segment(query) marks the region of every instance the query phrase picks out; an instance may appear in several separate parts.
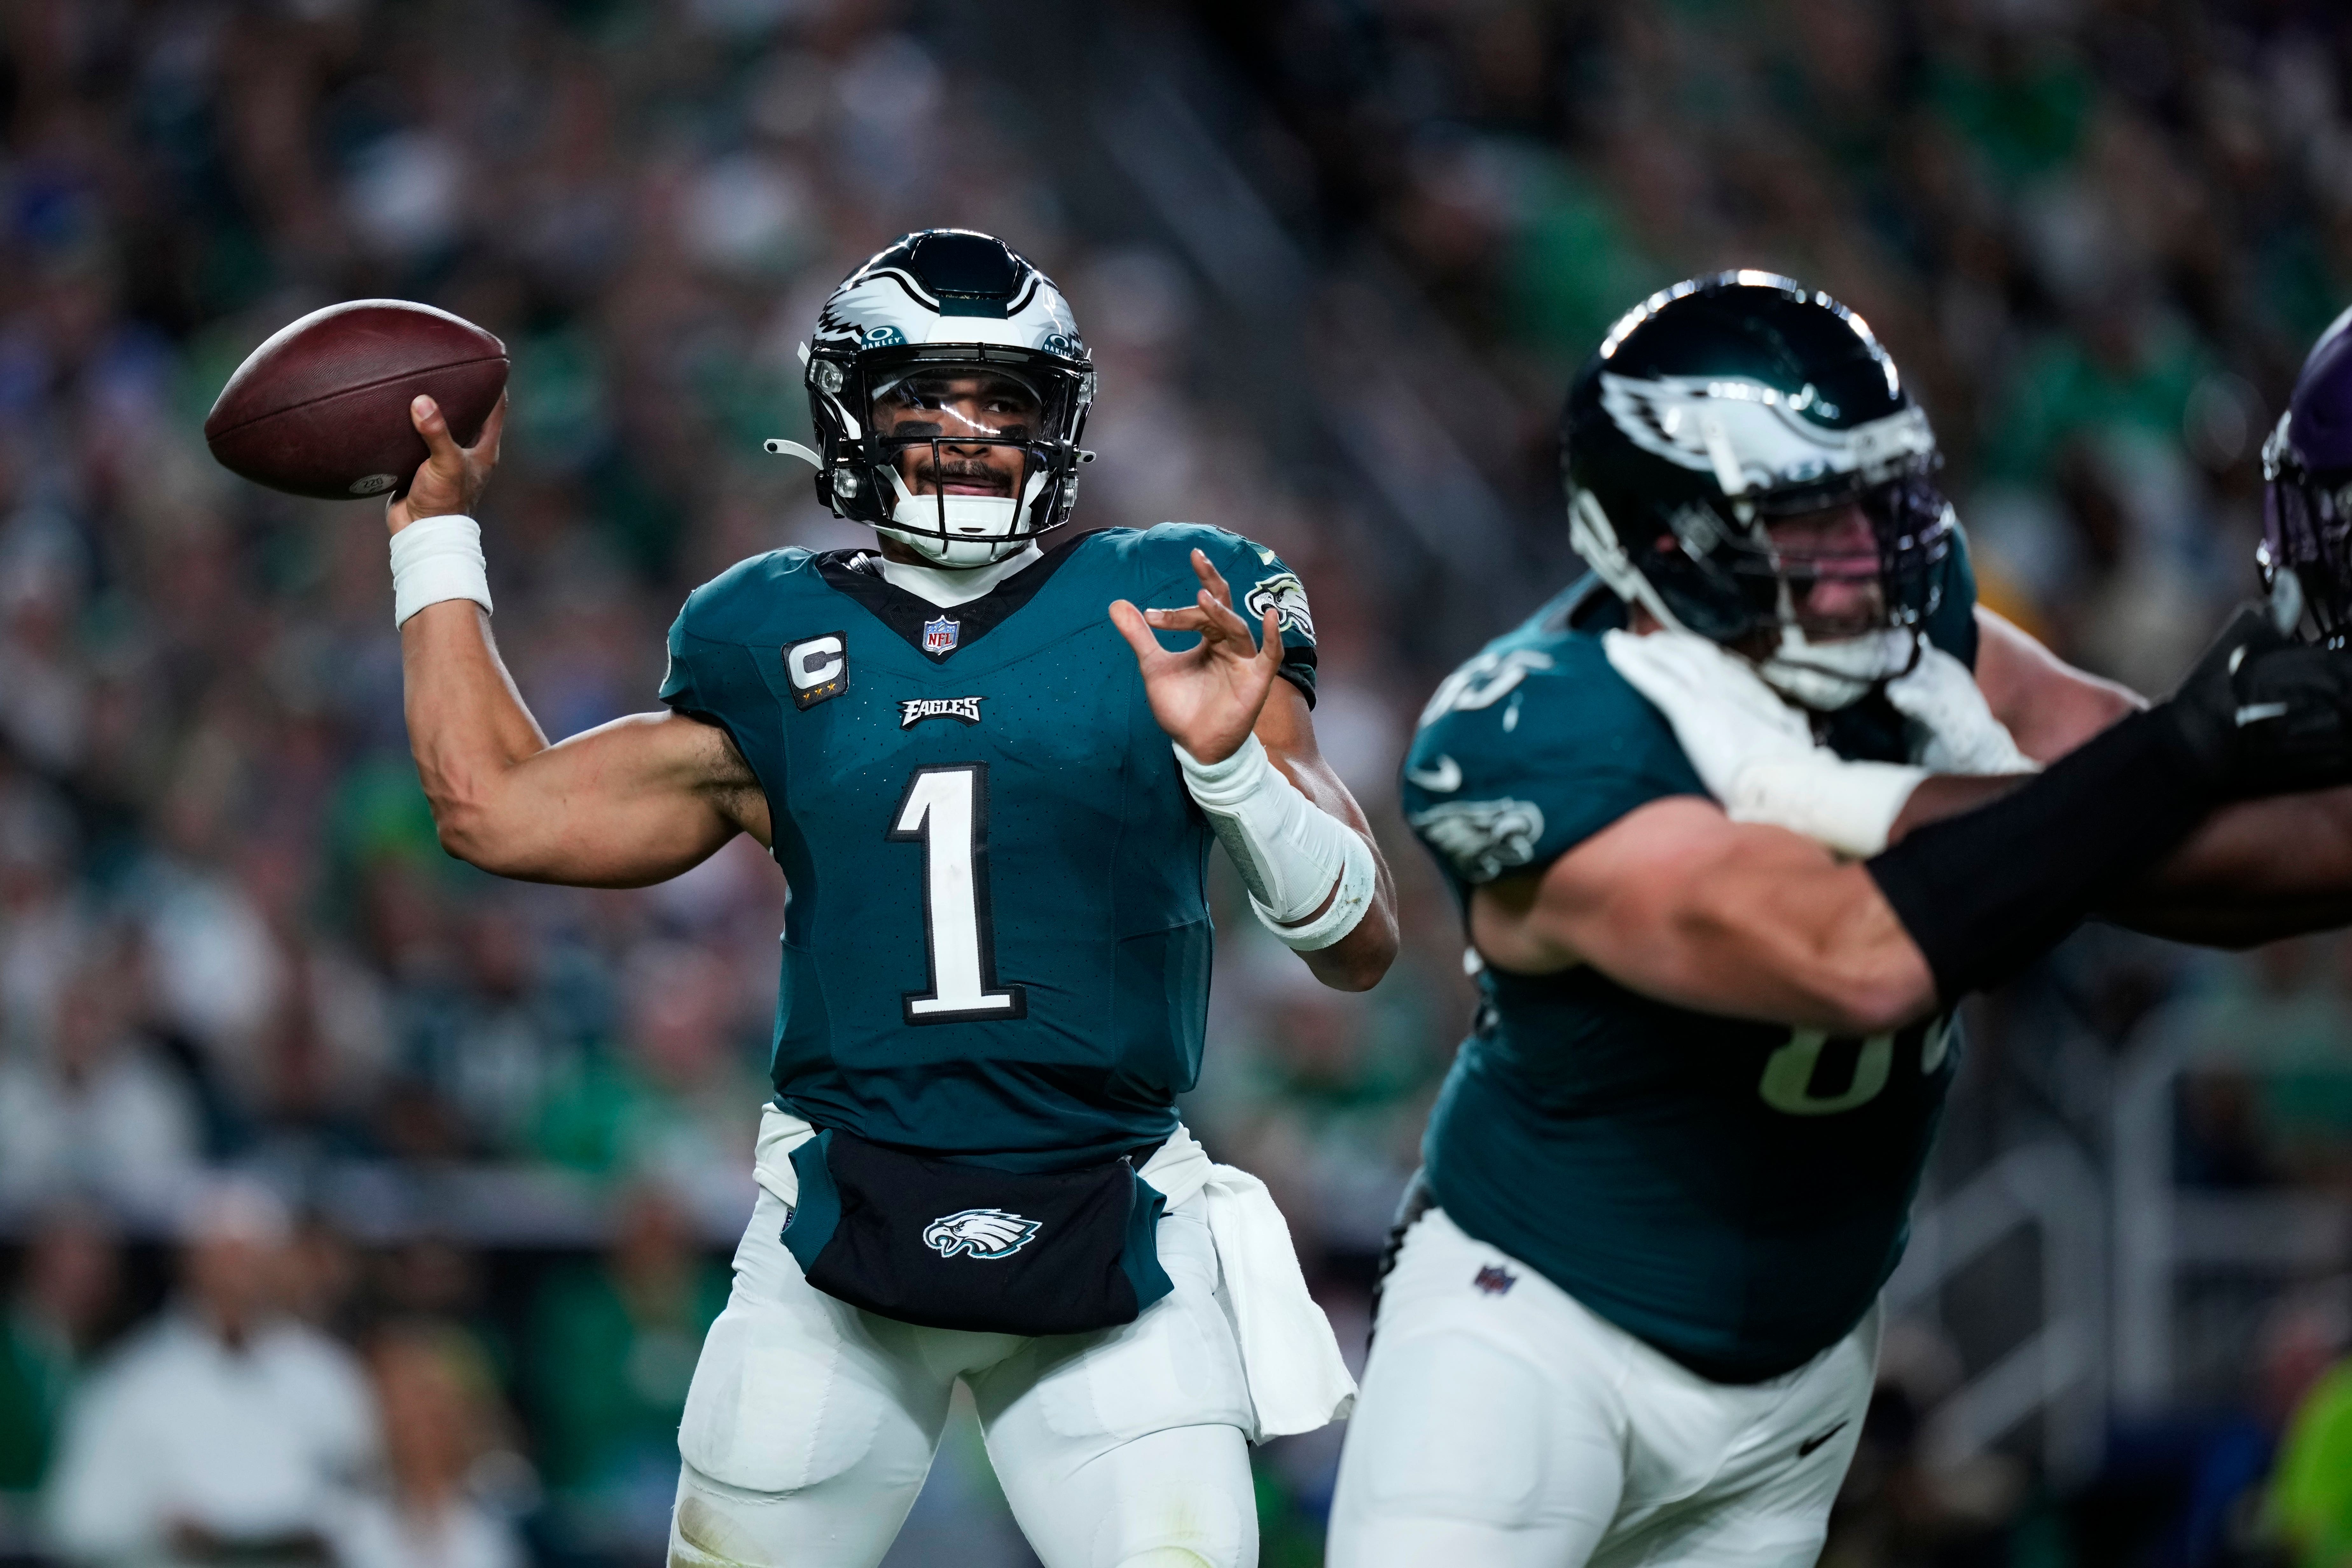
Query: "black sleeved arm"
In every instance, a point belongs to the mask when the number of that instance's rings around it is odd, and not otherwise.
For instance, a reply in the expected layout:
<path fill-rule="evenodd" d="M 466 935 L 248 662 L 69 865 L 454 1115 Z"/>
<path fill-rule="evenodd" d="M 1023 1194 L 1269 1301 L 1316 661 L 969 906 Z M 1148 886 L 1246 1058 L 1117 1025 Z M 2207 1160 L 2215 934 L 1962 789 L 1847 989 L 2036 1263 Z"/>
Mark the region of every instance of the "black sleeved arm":
<path fill-rule="evenodd" d="M 1864 866 L 1930 966 L 1939 1000 L 1948 1006 L 1966 993 L 2005 980 L 2062 939 L 2093 909 L 2180 843 L 2217 803 L 2210 778 L 2167 707 L 2126 718 L 2053 764 L 2028 784 L 1979 808 L 1914 830 Z"/>

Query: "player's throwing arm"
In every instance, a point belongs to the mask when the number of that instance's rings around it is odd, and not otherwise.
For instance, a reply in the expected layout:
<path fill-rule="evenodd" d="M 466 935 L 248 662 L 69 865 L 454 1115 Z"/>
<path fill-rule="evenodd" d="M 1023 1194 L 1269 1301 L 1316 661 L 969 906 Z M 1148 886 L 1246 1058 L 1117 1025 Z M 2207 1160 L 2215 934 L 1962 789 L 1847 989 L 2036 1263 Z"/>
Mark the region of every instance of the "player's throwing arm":
<path fill-rule="evenodd" d="M 205 423 L 215 458 L 244 479 L 320 500 L 387 497 L 396 622 L 402 633 L 408 731 L 442 844 L 452 854 L 503 876 L 592 886 L 635 886 L 669 878 L 700 861 L 739 829 L 769 840 L 770 816 L 756 778 L 722 730 L 673 714 L 632 716 L 551 747 L 501 664 L 488 626 L 491 600 L 478 528 L 469 514 L 496 465 L 507 407 L 508 354 L 496 336 L 446 311 L 408 300 L 365 300 L 327 307 L 289 324 L 258 347 L 228 380 Z"/>
<path fill-rule="evenodd" d="M 530 713 L 496 649 L 479 528 L 468 515 L 496 464 L 506 405 L 501 401 L 469 449 L 458 447 L 433 400 L 420 397 L 411 412 L 431 454 L 406 493 L 388 506 L 397 620 L 402 635 L 406 719 L 414 753 L 445 849 L 462 859 L 504 876 L 585 886 L 630 887 L 667 879 L 707 858 L 740 829 L 768 837 L 766 802 L 722 730 L 671 713 L 628 716 L 551 746 Z"/>

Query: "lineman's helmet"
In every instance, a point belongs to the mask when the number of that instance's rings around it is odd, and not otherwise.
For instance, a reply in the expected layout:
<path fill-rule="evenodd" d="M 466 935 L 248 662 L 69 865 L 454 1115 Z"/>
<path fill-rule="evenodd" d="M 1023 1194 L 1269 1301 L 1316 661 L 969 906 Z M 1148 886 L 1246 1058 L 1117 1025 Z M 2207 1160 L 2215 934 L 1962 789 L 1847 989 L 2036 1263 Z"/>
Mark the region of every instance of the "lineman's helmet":
<path fill-rule="evenodd" d="M 1740 270 L 1684 282 L 1657 293 L 1621 319 L 1572 383 L 1562 421 L 1561 457 L 1574 546 L 1620 596 L 1660 619 L 1751 655 L 1767 679 L 1801 704 L 1823 711 L 1845 706 L 1911 666 L 1921 624 L 1937 606 L 1940 563 L 1952 545 L 1953 512 L 1931 479 L 1940 458 L 1927 418 L 1905 391 L 1894 363 L 1862 320 L 1830 297 L 1773 274 Z M 1773 520 L 1858 502 L 1874 525 L 1875 557 L 1833 556 L 1775 546 L 1767 526 Z M 1800 614 L 1812 582 L 1875 574 L 1884 606 L 1881 624 L 1855 635 L 1806 638 Z"/>

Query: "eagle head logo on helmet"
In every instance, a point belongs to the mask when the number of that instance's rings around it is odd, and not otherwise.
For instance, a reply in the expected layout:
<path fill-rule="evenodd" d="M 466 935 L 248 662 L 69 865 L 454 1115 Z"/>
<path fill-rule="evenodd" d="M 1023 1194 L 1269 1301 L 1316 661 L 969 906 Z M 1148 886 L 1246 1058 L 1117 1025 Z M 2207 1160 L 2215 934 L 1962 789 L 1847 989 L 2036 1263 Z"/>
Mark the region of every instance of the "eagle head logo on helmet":
<path fill-rule="evenodd" d="M 1007 558 L 1068 518 L 1076 499 L 1078 465 L 1093 456 L 1077 446 L 1097 384 L 1091 360 L 1064 297 L 1050 279 L 1000 238 L 967 230 L 930 229 L 905 235 L 852 272 L 828 299 L 803 354 L 813 425 L 819 437 L 817 498 L 838 515 L 871 524 L 940 566 L 973 567 Z"/>
<path fill-rule="evenodd" d="M 1932 477 L 1940 460 L 1933 432 L 1866 322 L 1828 296 L 1776 275 L 1741 270 L 1686 281 L 1657 293 L 1619 320 L 1572 383 L 1562 420 L 1561 458 L 1573 546 L 1624 602 L 1751 658 L 1765 679 L 1799 704 L 1822 712 L 1848 706 L 1912 665 L 1924 624 L 1937 607 L 1956 524 Z M 1871 547 L 1814 550 L 1773 538 L 1774 524 L 1857 505 L 1869 522 Z M 1819 583 L 1875 584 L 1863 624 L 1808 627 L 1807 604 Z"/>
<path fill-rule="evenodd" d="M 927 1226 L 923 1234 L 924 1243 L 945 1259 L 963 1255 L 985 1261 L 1009 1257 L 1025 1246 L 1041 1227 L 1038 1222 L 996 1208 L 971 1208 L 939 1217 Z"/>

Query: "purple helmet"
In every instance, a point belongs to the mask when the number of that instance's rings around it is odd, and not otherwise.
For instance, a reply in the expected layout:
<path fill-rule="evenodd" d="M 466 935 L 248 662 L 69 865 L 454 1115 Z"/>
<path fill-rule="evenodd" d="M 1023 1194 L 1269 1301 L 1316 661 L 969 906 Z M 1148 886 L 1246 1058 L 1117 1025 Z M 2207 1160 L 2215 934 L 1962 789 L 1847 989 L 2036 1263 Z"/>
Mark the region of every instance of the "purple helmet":
<path fill-rule="evenodd" d="M 2323 332 L 2302 368 L 2285 412 L 2263 447 L 2264 538 L 2256 556 L 2264 582 L 2277 593 L 2281 573 L 2291 572 L 2298 582 L 2305 606 L 2326 642 L 2340 646 L 2352 633 L 2352 310 L 2347 310 Z"/>

